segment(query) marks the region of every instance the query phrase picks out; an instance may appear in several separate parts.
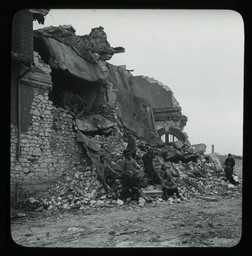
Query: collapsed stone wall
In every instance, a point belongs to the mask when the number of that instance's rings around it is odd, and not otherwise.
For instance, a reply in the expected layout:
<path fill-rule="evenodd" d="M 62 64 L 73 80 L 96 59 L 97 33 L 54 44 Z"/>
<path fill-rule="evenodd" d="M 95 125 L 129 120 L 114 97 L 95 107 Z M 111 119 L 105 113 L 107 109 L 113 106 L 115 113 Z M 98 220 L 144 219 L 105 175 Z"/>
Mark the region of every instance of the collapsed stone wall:
<path fill-rule="evenodd" d="M 20 82 L 21 110 L 20 144 L 18 141 L 18 127 L 16 121 L 12 121 L 10 126 L 11 138 L 11 148 L 10 146 L 11 160 L 10 173 L 11 179 L 12 193 L 13 195 L 13 185 L 18 183 L 20 186 L 27 185 L 31 187 L 34 185 L 51 182 L 58 178 L 63 172 L 70 171 L 76 166 L 85 166 L 88 160 L 81 145 L 76 142 L 75 122 L 72 115 L 68 113 L 65 109 L 56 107 L 50 99 L 48 95 L 52 86 L 50 82 L 50 67 L 42 61 L 36 52 L 34 58 L 35 65 L 32 69 Z M 20 154 L 18 157 L 18 143 L 20 146 Z M 13 93 L 14 98 L 17 100 L 17 95 Z M 29 93 L 29 102 L 26 98 Z M 16 109 L 12 109 L 13 114 Z M 36 189 L 36 185 L 31 191 Z"/>
<path fill-rule="evenodd" d="M 144 76 L 134 76 L 132 85 L 131 86 L 133 93 L 137 96 L 142 97 L 148 100 L 153 107 L 153 108 L 174 107 L 173 102 L 173 94 L 171 90 L 158 81 L 148 77 Z"/>
<path fill-rule="evenodd" d="M 36 44 L 36 35 L 42 34 L 47 37 L 54 38 L 73 48 L 81 56 L 90 63 L 95 64 L 98 62 L 102 64 L 106 60 L 111 59 L 114 54 L 123 52 L 126 50 L 122 47 L 111 47 L 107 40 L 107 36 L 102 26 L 94 28 L 91 31 L 88 35 L 82 35 L 80 36 L 75 34 L 75 29 L 70 25 L 60 25 L 62 26 L 55 27 L 51 26 L 40 29 L 34 31 L 35 39 Z"/>
<path fill-rule="evenodd" d="M 17 128 L 15 125 L 11 125 L 11 182 L 26 183 L 33 184 L 47 182 L 55 179 L 62 174 L 63 171 L 73 168 L 74 164 L 80 164 L 83 159 L 83 154 L 81 146 L 76 143 L 76 135 L 73 129 L 73 117 L 61 108 L 56 108 L 48 98 L 47 91 L 43 94 L 38 90 L 34 88 L 34 97 L 30 111 L 32 118 L 32 122 L 27 132 L 21 132 L 21 155 L 18 161 L 16 156 L 17 146 Z"/>
<path fill-rule="evenodd" d="M 175 128 L 179 130 L 183 131 L 184 126 L 180 124 L 182 123 L 179 121 L 174 121 L 170 120 L 168 121 L 155 121 L 155 129 L 158 130 L 164 127 L 166 127 L 167 130 L 171 127 Z"/>
<path fill-rule="evenodd" d="M 131 130 L 139 137 L 145 137 L 146 133 L 153 129 L 153 122 L 152 117 L 148 110 L 150 104 L 148 100 L 142 97 L 138 96 L 132 91 L 133 75 L 127 70 L 121 66 L 115 66 L 111 64 L 107 63 L 108 71 L 108 75 L 107 79 L 109 84 L 113 85 L 114 91 L 116 96 L 115 100 L 116 108 L 116 113 L 120 124 L 126 127 Z"/>
<path fill-rule="evenodd" d="M 106 102 L 101 103 L 98 110 L 97 108 L 95 113 L 105 114 L 112 120 L 117 122 L 119 125 L 131 130 L 139 137 L 145 137 L 147 132 L 154 131 L 154 125 L 153 108 L 174 107 L 180 107 L 178 103 L 169 87 L 152 78 L 141 76 L 134 77 L 131 73 L 131 71 L 126 69 L 126 66 L 115 66 L 106 62 L 115 53 L 123 52 L 123 49 L 111 47 L 107 40 L 107 36 L 104 31 L 103 27 L 93 28 L 89 35 L 77 36 L 74 29 L 68 25 L 56 27 L 49 27 L 35 31 L 35 50 L 40 51 L 42 58 L 53 68 L 52 77 L 55 78 L 54 74 L 56 69 L 61 70 L 60 77 L 63 71 L 68 70 L 73 75 L 85 80 L 94 82 L 98 80 L 105 81 L 106 93 Z M 58 84 L 61 90 L 64 82 L 54 80 L 54 85 L 54 90 Z M 43 53 L 43 49 L 47 49 L 50 54 L 50 58 Z M 48 61 L 48 59 L 56 59 L 57 65 L 52 61 Z M 165 120 L 170 120 L 166 117 Z M 171 120 L 176 121 L 172 118 Z"/>

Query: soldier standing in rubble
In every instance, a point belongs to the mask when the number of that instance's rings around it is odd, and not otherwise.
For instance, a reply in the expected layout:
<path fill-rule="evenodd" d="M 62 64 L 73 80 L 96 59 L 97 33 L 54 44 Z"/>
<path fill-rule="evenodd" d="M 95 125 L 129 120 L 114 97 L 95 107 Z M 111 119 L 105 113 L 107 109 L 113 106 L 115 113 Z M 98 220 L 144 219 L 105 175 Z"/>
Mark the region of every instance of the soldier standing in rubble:
<path fill-rule="evenodd" d="M 149 183 L 153 185 L 154 184 L 160 184 L 162 183 L 162 179 L 159 174 L 155 169 L 153 165 L 153 161 L 154 157 L 155 157 L 152 149 L 150 148 L 149 148 L 147 153 L 143 155 L 142 159 L 144 164 L 144 170 L 146 175 L 149 180 Z"/>
<path fill-rule="evenodd" d="M 135 160 L 131 157 L 131 152 L 126 150 L 125 153 L 125 159 L 122 165 L 122 184 L 123 186 L 122 199 L 126 200 L 129 195 L 133 200 L 138 200 L 140 195 L 140 190 L 139 181 L 137 175 L 137 164 Z"/>
<path fill-rule="evenodd" d="M 224 170 L 225 171 L 227 182 L 228 180 L 231 184 L 236 185 L 240 184 L 239 183 L 239 182 L 234 180 L 233 175 L 233 168 L 235 164 L 235 163 L 234 159 L 233 159 L 231 154 L 229 153 L 227 158 L 224 163 L 226 166 Z"/>
<path fill-rule="evenodd" d="M 133 159 L 136 159 L 136 152 L 137 150 L 136 145 L 136 141 L 135 137 L 131 134 L 129 134 L 128 137 L 128 142 L 126 150 L 130 152 Z"/>
<path fill-rule="evenodd" d="M 232 157 L 231 152 L 230 154 L 229 152 L 228 157 L 225 161 L 224 163 L 227 167 L 228 164 L 231 168 L 233 173 L 233 168 L 235 165 L 235 161 Z"/>
<path fill-rule="evenodd" d="M 234 171 L 235 161 L 232 157 L 233 156 L 229 153 L 227 158 L 224 163 L 226 167 L 224 169 L 226 176 L 227 181 L 228 181 L 232 184 L 236 186 L 240 183 L 239 182 L 234 180 L 233 175 Z"/>
<path fill-rule="evenodd" d="M 228 162 L 226 165 L 225 169 L 224 169 L 226 176 L 226 180 L 230 182 L 230 183 L 234 185 L 238 185 L 239 183 L 239 182 L 234 180 L 233 175 L 233 171 L 231 167 L 231 164 Z"/>

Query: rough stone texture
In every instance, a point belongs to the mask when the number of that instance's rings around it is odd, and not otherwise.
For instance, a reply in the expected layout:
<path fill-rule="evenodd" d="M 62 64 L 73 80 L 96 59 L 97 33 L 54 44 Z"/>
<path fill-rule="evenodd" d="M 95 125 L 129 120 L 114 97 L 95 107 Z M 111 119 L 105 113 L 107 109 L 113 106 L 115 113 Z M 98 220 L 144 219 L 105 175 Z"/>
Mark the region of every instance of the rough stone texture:
<path fill-rule="evenodd" d="M 180 121 L 156 121 L 155 123 L 155 127 L 157 131 L 162 128 L 165 127 L 166 127 L 167 130 L 171 127 L 178 129 L 182 131 L 183 131 L 184 126 L 181 125 Z"/>
<path fill-rule="evenodd" d="M 93 28 L 91 31 L 89 35 L 79 36 L 77 38 L 77 44 L 79 47 L 79 49 L 83 49 L 97 53 L 99 55 L 94 56 L 99 58 L 102 60 L 108 60 L 113 56 L 114 52 L 114 50 L 110 45 L 107 40 L 107 36 L 105 32 L 104 33 L 104 28 L 100 26 L 101 27 Z"/>
<path fill-rule="evenodd" d="M 84 131 L 94 131 L 106 129 L 111 128 L 115 125 L 114 123 L 107 119 L 102 115 L 95 114 L 97 115 L 92 115 L 84 116 L 79 119 L 76 119 L 76 123 L 78 127 L 79 130 Z"/>
<path fill-rule="evenodd" d="M 105 113 L 112 122 L 117 121 L 118 124 L 132 130 L 140 137 L 144 137 L 149 131 L 154 129 L 154 120 L 152 112 L 152 108 L 172 107 L 179 107 L 178 103 L 169 87 L 152 78 L 141 76 L 134 77 L 128 69 L 124 66 L 115 66 L 110 64 L 105 61 L 111 58 L 116 51 L 107 41 L 107 36 L 102 27 L 94 28 L 89 35 L 79 36 L 75 35 L 75 30 L 70 26 L 60 26 L 58 27 L 49 27 L 35 31 L 35 49 L 41 52 L 43 59 L 51 59 L 48 62 L 54 70 L 67 70 L 74 76 L 90 81 L 103 81 L 106 88 L 106 93 L 107 102 L 96 108 L 95 113 Z M 159 116 L 157 121 L 165 121 L 169 119 L 165 116 Z M 179 116 L 173 116 L 169 120 L 176 121 L 182 115 L 179 112 Z M 48 52 L 48 56 L 44 56 L 45 48 Z M 85 109 L 90 113 L 89 109 Z"/>
<path fill-rule="evenodd" d="M 31 108 L 32 123 L 27 132 L 21 132 L 21 155 L 18 162 L 16 157 L 17 137 L 17 127 L 11 124 L 11 181 L 21 183 L 43 183 L 54 179 L 61 175 L 63 171 L 72 169 L 75 164 L 80 164 L 83 157 L 81 145 L 76 144 L 76 135 L 72 128 L 74 123 L 72 116 L 62 109 L 58 109 L 52 105 L 52 102 L 48 100 L 46 92 L 43 96 L 38 90 L 34 91 L 35 96 Z"/>
<path fill-rule="evenodd" d="M 154 117 L 155 121 L 164 121 L 168 120 L 177 121 L 180 119 L 181 115 L 181 114 L 177 112 L 173 113 L 171 113 L 168 111 L 166 112 L 158 113 L 154 113 Z"/>
<path fill-rule="evenodd" d="M 26 75 L 22 81 L 26 86 L 22 85 L 20 89 L 21 91 L 28 86 L 33 96 L 30 100 L 29 105 L 25 105 L 25 98 L 21 98 L 21 107 L 25 107 L 27 115 L 30 119 L 26 119 L 26 129 L 21 130 L 20 136 L 21 154 L 18 160 L 17 156 L 18 134 L 17 124 L 12 121 L 11 126 L 11 183 L 32 184 L 47 182 L 55 179 L 65 171 L 71 171 L 74 165 L 80 165 L 85 159 L 85 155 L 82 151 L 82 146 L 76 142 L 76 134 L 73 129 L 74 125 L 73 117 L 65 110 L 61 108 L 56 108 L 51 100 L 49 100 L 48 94 L 52 86 L 50 82 L 50 67 L 41 61 L 39 54 L 34 53 L 34 61 L 35 65 L 30 72 Z M 41 80 L 33 78 L 38 77 L 38 74 L 42 74 Z"/>

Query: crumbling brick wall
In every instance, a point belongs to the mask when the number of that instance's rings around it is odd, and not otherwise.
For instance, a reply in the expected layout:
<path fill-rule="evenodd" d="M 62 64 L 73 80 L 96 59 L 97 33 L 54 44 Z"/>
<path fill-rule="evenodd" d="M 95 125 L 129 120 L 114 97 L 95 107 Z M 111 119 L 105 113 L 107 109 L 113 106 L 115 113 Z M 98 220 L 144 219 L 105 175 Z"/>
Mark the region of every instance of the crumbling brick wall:
<path fill-rule="evenodd" d="M 64 170 L 71 170 L 74 164 L 80 164 L 83 157 L 82 147 L 76 143 L 76 135 L 73 129 L 74 122 L 72 116 L 63 109 L 61 108 L 57 109 L 48 98 L 48 93 L 41 94 L 39 90 L 35 90 L 34 97 L 30 111 L 32 118 L 32 122 L 27 132 L 21 132 L 21 155 L 18 162 L 16 154 L 17 146 L 17 126 L 11 125 L 11 182 L 28 183 L 40 183 L 49 181 L 54 179 L 61 175 Z"/>
<path fill-rule="evenodd" d="M 50 68 L 40 60 L 35 60 L 40 62 L 40 66 L 35 61 L 35 65 L 40 67 L 40 71 L 36 69 L 30 72 L 21 82 L 20 88 L 21 92 L 21 114 L 25 106 L 25 111 L 29 118 L 21 119 L 20 136 L 20 141 L 21 151 L 19 159 L 17 155 L 18 139 L 18 129 L 16 121 L 11 123 L 11 164 L 10 169 L 11 183 L 28 184 L 33 184 L 53 181 L 65 171 L 71 171 L 74 165 L 79 165 L 86 161 L 85 154 L 81 145 L 76 142 L 76 134 L 74 130 L 74 118 L 64 109 L 55 107 L 48 96 L 52 84 L 46 82 L 46 75 L 48 76 L 50 72 Z M 29 100 L 29 104 L 25 104 L 22 91 L 28 89 L 32 92 Z M 43 68 L 43 73 L 38 73 L 42 70 Z M 28 122 L 24 126 L 24 121 Z"/>

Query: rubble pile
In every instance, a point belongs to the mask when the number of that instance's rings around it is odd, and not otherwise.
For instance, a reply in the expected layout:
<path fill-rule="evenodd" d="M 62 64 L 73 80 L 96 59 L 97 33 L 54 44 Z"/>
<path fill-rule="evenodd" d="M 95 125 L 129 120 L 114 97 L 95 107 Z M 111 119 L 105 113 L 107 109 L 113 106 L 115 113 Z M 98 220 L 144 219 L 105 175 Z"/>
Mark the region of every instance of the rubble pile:
<path fill-rule="evenodd" d="M 99 153 L 102 154 L 102 153 L 106 155 L 107 160 L 110 160 L 111 162 L 118 163 L 119 160 L 123 159 L 123 150 L 125 149 L 126 145 L 126 144 L 123 140 L 122 134 L 120 133 L 116 133 L 110 136 L 99 135 L 95 135 L 94 138 L 95 142 L 100 146 L 102 146 L 102 152 Z"/>
<path fill-rule="evenodd" d="M 225 194 L 231 190 L 229 190 L 231 184 L 229 184 L 225 181 L 223 172 L 218 171 L 215 164 L 210 162 L 205 164 L 205 161 L 198 160 L 197 163 L 190 162 L 189 164 L 172 164 L 174 168 L 178 172 L 179 176 L 178 181 L 178 187 L 181 195 L 188 199 L 196 197 L 200 195 L 221 195 Z M 237 187 L 236 189 L 241 190 L 241 187 Z M 235 188 L 232 184 L 231 188 L 235 189 Z"/>
<path fill-rule="evenodd" d="M 108 104 L 104 104 L 100 105 L 98 110 L 97 111 L 98 114 L 102 114 L 103 116 L 107 118 L 113 122 L 116 122 L 117 118 L 116 114 L 115 109 Z"/>
<path fill-rule="evenodd" d="M 100 182 L 96 180 L 96 174 L 94 165 L 88 165 L 85 163 L 81 166 L 77 166 L 62 175 L 50 189 L 47 195 L 38 199 L 30 198 L 20 204 L 25 205 L 34 210 L 38 209 L 57 210 L 79 209 L 84 210 L 90 207 L 109 207 L 120 206 L 125 203 L 119 197 L 122 187 L 118 179 L 110 193 L 106 194 Z M 206 155 L 201 155 L 186 163 L 179 160 L 177 162 L 167 161 L 161 156 L 164 149 L 154 148 L 155 157 L 153 162 L 156 170 L 160 172 L 161 166 L 164 165 L 171 171 L 178 184 L 179 193 L 185 201 L 197 197 L 203 196 L 236 194 L 241 192 L 241 185 L 235 187 L 225 181 L 223 170 L 220 170 L 219 166 Z M 104 154 L 107 162 L 113 169 L 120 173 L 121 169 L 120 165 L 123 159 L 123 151 L 128 143 L 124 142 L 122 134 L 119 132 L 111 136 L 99 135 L 94 135 L 94 140 L 101 148 L 100 152 L 96 152 L 98 160 L 99 155 Z M 142 188 L 142 194 L 139 200 L 136 204 L 141 207 L 145 206 L 147 202 L 155 204 L 165 203 L 172 204 L 181 202 L 181 200 L 174 197 L 170 198 L 167 202 L 162 199 L 162 192 L 161 185 L 149 185 Z M 146 152 L 147 147 L 143 141 L 137 140 L 138 149 L 137 150 L 139 168 L 143 173 L 143 165 L 141 158 Z M 170 153 L 175 149 L 171 145 L 167 148 Z M 134 203 L 129 198 L 128 202 Z"/>
<path fill-rule="evenodd" d="M 178 163 L 168 163 L 168 167 L 172 172 L 175 180 L 177 181 L 178 185 L 179 192 L 183 199 L 187 200 L 195 198 L 202 196 L 211 196 L 226 195 L 230 194 L 233 195 L 237 193 L 241 193 L 241 186 L 235 186 L 226 182 L 224 177 L 224 173 L 218 170 L 215 163 L 210 162 L 206 162 L 204 158 L 195 162 L 189 162 L 188 164 Z M 160 185 L 153 185 L 148 187 L 142 190 L 147 195 L 153 197 L 156 201 L 160 202 L 164 201 L 160 198 L 162 195 L 162 190 Z M 175 202 L 179 202 L 182 200 L 175 198 L 170 198 L 169 203 Z M 241 180 L 235 175 L 235 179 L 241 182 Z M 158 158 L 159 162 L 162 159 Z M 209 197 L 207 200 L 211 200 Z M 156 161 L 157 164 L 157 158 Z"/>
<path fill-rule="evenodd" d="M 78 36 L 77 39 L 77 44 L 81 50 L 82 49 L 83 49 L 94 52 L 96 58 L 98 59 L 105 60 L 109 60 L 112 56 L 114 53 L 114 49 L 110 45 L 107 40 L 107 36 L 102 26 L 96 28 L 93 28 L 91 31 L 89 35 Z"/>

